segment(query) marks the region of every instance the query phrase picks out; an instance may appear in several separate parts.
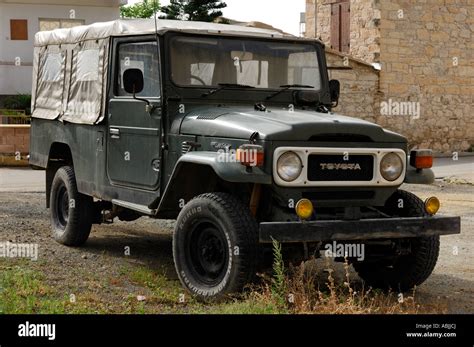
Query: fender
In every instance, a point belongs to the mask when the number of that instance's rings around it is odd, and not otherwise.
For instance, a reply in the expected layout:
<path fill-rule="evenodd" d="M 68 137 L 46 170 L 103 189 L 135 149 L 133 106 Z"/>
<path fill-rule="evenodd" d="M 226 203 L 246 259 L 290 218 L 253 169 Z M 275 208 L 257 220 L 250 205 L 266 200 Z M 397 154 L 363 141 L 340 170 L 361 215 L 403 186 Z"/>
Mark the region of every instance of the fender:
<path fill-rule="evenodd" d="M 207 151 L 199 151 L 185 154 L 179 158 L 164 191 L 158 206 L 156 214 L 156 218 L 167 218 L 176 217 L 179 212 L 179 201 L 183 200 L 187 202 L 194 197 L 205 192 L 213 191 L 216 184 L 220 181 L 236 183 L 254 183 L 270 185 L 272 181 L 271 175 L 264 172 L 261 168 L 255 167 L 248 173 L 246 167 L 237 162 L 221 162 L 218 157 L 219 153 Z"/>

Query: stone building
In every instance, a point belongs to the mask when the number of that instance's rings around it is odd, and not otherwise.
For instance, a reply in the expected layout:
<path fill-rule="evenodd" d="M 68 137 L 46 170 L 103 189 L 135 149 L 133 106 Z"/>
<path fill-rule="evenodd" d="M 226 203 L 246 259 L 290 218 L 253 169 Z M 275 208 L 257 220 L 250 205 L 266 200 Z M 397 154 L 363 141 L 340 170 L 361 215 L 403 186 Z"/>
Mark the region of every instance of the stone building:
<path fill-rule="evenodd" d="M 474 0 L 445 1 L 439 0 L 306 0 L 306 36 L 321 39 L 328 47 L 328 61 L 337 67 L 332 71 L 333 78 L 339 78 L 343 86 L 341 105 L 336 111 L 351 115 L 366 118 L 407 136 L 414 147 L 428 147 L 440 152 L 471 151 L 474 141 Z M 366 102 L 373 104 L 364 106 Z"/>

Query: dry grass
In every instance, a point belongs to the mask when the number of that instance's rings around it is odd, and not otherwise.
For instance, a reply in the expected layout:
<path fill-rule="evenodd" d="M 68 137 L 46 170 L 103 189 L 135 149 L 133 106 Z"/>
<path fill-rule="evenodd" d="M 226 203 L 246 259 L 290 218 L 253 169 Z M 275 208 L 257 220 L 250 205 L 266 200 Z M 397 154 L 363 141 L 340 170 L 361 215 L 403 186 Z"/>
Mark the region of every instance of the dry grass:
<path fill-rule="evenodd" d="M 344 275 L 342 279 L 336 280 L 328 258 L 326 258 L 325 270 L 327 277 L 322 284 L 313 268 L 305 263 L 295 267 L 291 265 L 287 271 L 283 267 L 278 272 L 274 263 L 274 270 L 275 274 L 271 280 L 265 279 L 261 289 L 251 293 L 252 297 L 262 302 L 277 304 L 281 312 L 299 314 L 406 314 L 429 313 L 446 313 L 448 309 L 439 303 L 425 304 L 417 302 L 416 289 L 409 293 L 386 292 L 365 287 L 360 280 L 352 280 L 350 272 L 350 264 L 346 261 L 344 265 Z M 281 280 L 281 272 L 285 272 L 284 281 Z M 276 249 L 274 244 L 274 254 Z"/>

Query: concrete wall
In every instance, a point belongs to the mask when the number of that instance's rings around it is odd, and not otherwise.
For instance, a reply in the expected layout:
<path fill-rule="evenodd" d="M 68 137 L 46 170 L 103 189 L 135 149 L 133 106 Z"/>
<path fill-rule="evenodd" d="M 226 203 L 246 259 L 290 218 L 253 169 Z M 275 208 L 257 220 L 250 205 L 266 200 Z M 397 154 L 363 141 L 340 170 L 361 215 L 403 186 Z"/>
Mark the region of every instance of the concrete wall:
<path fill-rule="evenodd" d="M 65 5 L 50 5 L 38 4 L 34 1 L 18 3 L 4 2 L 0 2 L 0 95 L 13 95 L 19 93 L 31 93 L 32 60 L 34 35 L 39 29 L 39 18 L 52 18 L 65 19 L 70 17 L 73 9 L 75 19 L 85 20 L 85 24 L 90 24 L 96 22 L 112 20 L 119 18 L 119 8 L 117 2 L 111 1 L 95 1 L 96 6 L 88 6 L 78 5 L 76 1 L 65 1 L 72 4 Z M 28 40 L 10 40 L 10 19 L 28 19 Z M 15 66 L 15 60 L 18 56 L 21 62 L 21 66 Z M 109 6 L 97 6 L 103 3 L 113 5 L 113 7 Z M 61 1 L 54 1 L 58 3 Z"/>

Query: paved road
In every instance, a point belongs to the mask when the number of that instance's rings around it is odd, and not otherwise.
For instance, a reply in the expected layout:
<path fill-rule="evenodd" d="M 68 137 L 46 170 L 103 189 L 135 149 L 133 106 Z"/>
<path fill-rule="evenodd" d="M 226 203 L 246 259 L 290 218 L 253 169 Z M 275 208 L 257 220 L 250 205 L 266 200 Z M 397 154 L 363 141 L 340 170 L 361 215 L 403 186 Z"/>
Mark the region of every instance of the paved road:
<path fill-rule="evenodd" d="M 28 168 L 4 168 L 0 167 L 0 192 L 41 192 L 45 190 L 45 171 L 37 170 L 32 170 Z M 451 158 L 435 158 L 434 169 L 436 178 L 445 178 L 452 177 L 474 183 L 474 156 L 467 157 L 461 157 L 456 161 Z"/>
<path fill-rule="evenodd" d="M 452 177 L 468 181 L 474 183 L 474 156 L 467 157 L 461 157 L 456 160 L 451 159 L 453 158 L 435 158 L 434 165 L 434 171 L 437 178 L 445 178 Z"/>
<path fill-rule="evenodd" d="M 29 168 L 14 168 L 0 167 L 0 192 L 45 192 L 45 171 L 39 170 L 33 170 Z"/>

